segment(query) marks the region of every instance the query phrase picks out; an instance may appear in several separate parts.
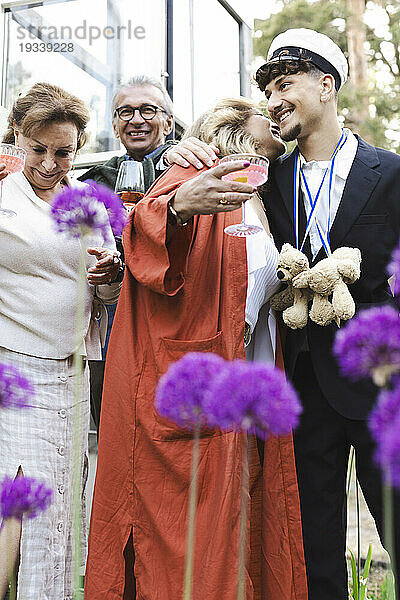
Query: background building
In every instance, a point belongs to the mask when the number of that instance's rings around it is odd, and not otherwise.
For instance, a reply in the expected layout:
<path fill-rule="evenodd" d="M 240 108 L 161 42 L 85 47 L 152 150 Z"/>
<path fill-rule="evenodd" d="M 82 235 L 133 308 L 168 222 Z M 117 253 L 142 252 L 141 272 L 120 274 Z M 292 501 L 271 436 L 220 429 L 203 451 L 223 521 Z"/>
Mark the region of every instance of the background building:
<path fill-rule="evenodd" d="M 114 151 L 120 147 L 113 134 L 110 113 L 110 103 L 114 87 L 134 74 L 145 73 L 163 81 L 174 100 L 178 133 L 183 124 L 188 124 L 220 97 L 228 95 L 249 95 L 252 53 L 251 28 L 226 0 L 73 0 L 10 0 L 0 2 L 0 42 L 2 71 L 0 97 L 2 121 L 0 128 L 4 128 L 4 119 L 15 98 L 38 81 L 47 81 L 61 86 L 82 98 L 87 104 L 91 113 L 89 142 L 82 151 L 78 161 L 87 162 L 107 158 L 104 154 L 94 157 L 89 155 Z"/>

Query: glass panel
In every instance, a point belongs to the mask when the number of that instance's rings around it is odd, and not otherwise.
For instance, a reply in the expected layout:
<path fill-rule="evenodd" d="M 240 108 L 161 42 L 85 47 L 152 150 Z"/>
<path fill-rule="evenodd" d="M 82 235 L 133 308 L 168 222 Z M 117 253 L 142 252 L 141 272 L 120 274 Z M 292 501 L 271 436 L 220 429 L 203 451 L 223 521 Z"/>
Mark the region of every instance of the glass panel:
<path fill-rule="evenodd" d="M 239 54 L 239 25 L 216 0 L 193 0 L 193 21 L 194 81 L 193 116 L 192 109 L 190 38 L 190 16 L 188 0 L 175 0 L 174 5 L 174 101 L 176 113 L 188 123 L 192 123 L 192 117 L 197 118 L 202 112 L 210 107 L 221 97 L 240 95 Z"/>
<path fill-rule="evenodd" d="M 194 38 L 195 56 L 195 105 L 196 117 L 221 97 L 240 95 L 239 54 L 239 25 L 216 0 L 194 0 L 194 12 L 195 34 Z"/>
<path fill-rule="evenodd" d="M 192 121 L 192 102 L 191 79 L 190 31 L 189 8 L 189 0 L 174 0 L 173 11 L 173 96 L 175 114 L 179 116 L 185 124 L 190 124 Z"/>
<path fill-rule="evenodd" d="M 87 152 L 97 152 L 119 147 L 114 138 L 109 110 L 113 90 L 120 81 L 124 81 L 135 74 L 144 73 L 159 79 L 164 70 L 165 54 L 165 38 L 164 31 L 165 13 L 164 0 L 134 0 L 74 0 L 58 4 L 47 4 L 27 9 L 14 8 L 6 15 L 8 19 L 8 46 L 6 107 L 11 107 L 13 101 L 20 92 L 24 92 L 37 81 L 47 81 L 61 86 L 83 99 L 90 109 L 91 119 L 89 127 L 90 139 L 83 151 Z"/>

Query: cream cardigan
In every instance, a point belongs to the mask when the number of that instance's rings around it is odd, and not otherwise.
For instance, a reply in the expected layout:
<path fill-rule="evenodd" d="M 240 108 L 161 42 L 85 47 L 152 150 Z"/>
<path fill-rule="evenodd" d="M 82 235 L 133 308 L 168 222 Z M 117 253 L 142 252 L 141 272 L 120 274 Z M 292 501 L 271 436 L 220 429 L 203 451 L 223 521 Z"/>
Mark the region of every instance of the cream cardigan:
<path fill-rule="evenodd" d="M 44 358 L 63 359 L 75 352 L 74 327 L 76 307 L 78 270 L 81 242 L 56 231 L 50 213 L 50 205 L 38 197 L 22 173 L 16 173 L 3 180 L 3 206 L 16 212 L 18 216 L 11 218 L 0 218 L 0 346 L 16 352 Z M 101 359 L 100 334 L 98 324 L 92 317 L 95 288 L 88 284 L 86 288 L 84 327 L 81 333 L 84 342 L 84 354 L 91 359 Z M 97 286 L 95 294 L 106 303 L 114 303 L 119 295 L 120 284 Z M 107 243 L 98 232 L 86 243 L 86 247 L 91 246 L 106 247 L 115 251 L 114 239 L 110 228 Z M 87 254 L 86 267 L 94 266 L 96 258 Z M 80 187 L 86 186 L 78 181 L 70 181 L 71 186 Z"/>

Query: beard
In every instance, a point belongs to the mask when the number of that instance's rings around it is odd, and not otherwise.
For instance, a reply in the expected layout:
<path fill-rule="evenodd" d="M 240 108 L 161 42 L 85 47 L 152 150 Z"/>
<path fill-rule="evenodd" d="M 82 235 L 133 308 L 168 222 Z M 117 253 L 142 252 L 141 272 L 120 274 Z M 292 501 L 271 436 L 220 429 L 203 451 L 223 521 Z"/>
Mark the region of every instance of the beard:
<path fill-rule="evenodd" d="M 294 141 L 295 140 L 300 136 L 301 132 L 301 127 L 300 123 L 298 123 L 295 125 L 290 129 L 288 131 L 284 133 L 281 132 L 281 139 L 286 142 Z"/>

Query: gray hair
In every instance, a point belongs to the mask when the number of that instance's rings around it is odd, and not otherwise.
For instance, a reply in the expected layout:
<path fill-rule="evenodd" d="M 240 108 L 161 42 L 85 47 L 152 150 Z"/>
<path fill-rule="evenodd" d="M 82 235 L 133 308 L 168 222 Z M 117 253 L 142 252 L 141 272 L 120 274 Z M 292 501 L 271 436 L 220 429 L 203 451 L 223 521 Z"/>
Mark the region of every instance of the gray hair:
<path fill-rule="evenodd" d="M 115 120 L 114 113 L 117 105 L 116 102 L 119 95 L 124 89 L 132 87 L 137 87 L 152 86 L 161 91 L 163 98 L 163 108 L 169 116 L 173 116 L 173 103 L 166 89 L 162 83 L 156 79 L 153 78 L 146 75 L 136 75 L 129 79 L 129 81 L 118 86 L 115 91 L 112 100 L 111 108 L 112 112 L 112 119 Z"/>

